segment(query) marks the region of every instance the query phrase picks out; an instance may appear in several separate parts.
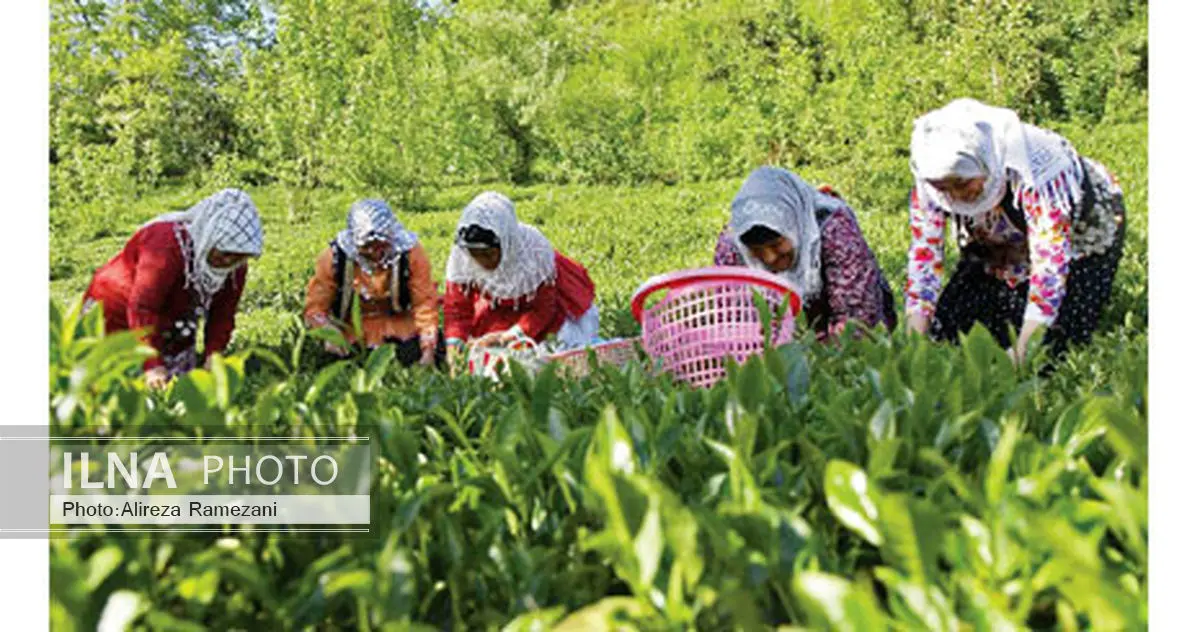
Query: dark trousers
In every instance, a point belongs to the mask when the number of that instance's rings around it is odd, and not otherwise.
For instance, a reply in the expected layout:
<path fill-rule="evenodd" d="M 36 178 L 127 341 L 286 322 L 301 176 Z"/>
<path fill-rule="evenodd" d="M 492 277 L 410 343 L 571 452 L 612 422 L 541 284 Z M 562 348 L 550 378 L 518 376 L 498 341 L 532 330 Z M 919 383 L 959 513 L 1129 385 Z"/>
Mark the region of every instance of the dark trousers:
<path fill-rule="evenodd" d="M 419 336 L 405 340 L 387 339 L 387 343 L 394 345 L 396 358 L 403 366 L 413 366 L 419 362 L 421 355 L 421 350 Z M 439 329 L 435 358 L 435 365 L 440 367 L 445 365 L 446 350 L 444 334 Z"/>
<path fill-rule="evenodd" d="M 966 333 L 977 322 L 986 327 L 1005 348 L 1010 347 L 1009 326 L 1019 331 L 1023 323 L 1029 285 L 1028 281 L 1011 288 L 1006 283 L 987 273 L 981 261 L 968 257 L 961 260 L 939 298 L 931 326 L 931 337 L 936 340 L 957 342 L 960 333 Z M 1059 358 L 1070 346 L 1087 344 L 1095 331 L 1101 311 L 1110 298 L 1113 282 L 1123 250 L 1125 226 L 1122 222 L 1115 242 L 1106 252 L 1078 259 L 1070 264 L 1066 293 L 1055 321 L 1049 328 L 1043 340 L 1050 350 L 1053 359 Z"/>
<path fill-rule="evenodd" d="M 385 344 L 393 345 L 396 360 L 405 367 L 411 367 L 419 362 L 421 355 L 421 350 L 419 337 L 415 337 L 404 340 L 392 338 L 385 339 Z M 439 330 L 435 358 L 435 365 L 439 367 L 445 367 L 446 350 L 444 334 Z M 322 358 L 320 364 L 324 365 L 343 358 L 327 351 L 322 351 Z"/>

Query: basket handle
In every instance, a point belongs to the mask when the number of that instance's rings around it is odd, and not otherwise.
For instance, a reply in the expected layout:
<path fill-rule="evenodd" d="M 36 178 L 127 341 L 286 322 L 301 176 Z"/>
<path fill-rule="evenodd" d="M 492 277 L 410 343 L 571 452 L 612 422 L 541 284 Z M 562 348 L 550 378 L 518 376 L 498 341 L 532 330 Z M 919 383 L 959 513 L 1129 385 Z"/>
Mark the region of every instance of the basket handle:
<path fill-rule="evenodd" d="M 799 290 L 791 284 L 770 273 L 739 266 L 714 266 L 704 268 L 676 271 L 652 277 L 636 290 L 631 301 L 631 307 L 634 318 L 641 323 L 645 301 L 653 293 L 663 289 L 674 289 L 702 281 L 737 281 L 768 288 L 787 295 L 789 305 L 794 316 L 799 314 L 802 306 Z"/>

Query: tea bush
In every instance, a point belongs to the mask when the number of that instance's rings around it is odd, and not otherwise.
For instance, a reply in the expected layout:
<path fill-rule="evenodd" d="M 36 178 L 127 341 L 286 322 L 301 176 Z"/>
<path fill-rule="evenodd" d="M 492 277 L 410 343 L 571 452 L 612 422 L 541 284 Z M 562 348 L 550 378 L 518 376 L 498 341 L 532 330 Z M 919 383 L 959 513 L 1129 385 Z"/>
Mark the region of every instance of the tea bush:
<path fill-rule="evenodd" d="M 1110 333 L 1085 354 L 1075 354 L 1049 379 L 1015 368 L 986 331 L 976 328 L 959 349 L 901 336 L 843 337 L 838 347 L 814 345 L 810 336 L 750 360 L 709 391 L 680 387 L 636 364 L 599 370 L 587 379 L 564 381 L 549 370 L 532 377 L 519 371 L 503 383 L 392 366 L 389 348 L 315 371 L 304 365 L 302 337 L 286 356 L 236 354 L 186 376 L 166 394 L 152 394 L 131 377 L 145 355 L 128 333 L 101 338 L 97 312 L 81 319 L 74 308 L 52 307 L 50 416 L 57 433 L 102 429 L 111 435 L 192 434 L 202 427 L 238 433 L 282 433 L 297 440 L 376 428 L 381 453 L 379 537 L 300 536 L 236 527 L 216 536 L 120 534 L 121 527 L 96 527 L 51 543 L 54 629 L 92 629 L 110 608 L 141 628 L 414 629 L 561 629 L 623 617 L 638 629 L 720 629 L 801 625 L 832 629 L 1088 628 L 1127 629 L 1146 626 L 1146 340 L 1128 329 Z M 248 371 L 252 356 L 270 360 Z"/>
<path fill-rule="evenodd" d="M 56 627 L 90 629 L 109 607 L 147 629 L 201 627 L 289 629 L 567 629 L 625 617 L 635 629 L 715 629 L 799 625 L 833 629 L 1144 628 L 1146 619 L 1146 219 L 1144 125 L 1069 130 L 1077 144 L 1121 174 L 1130 205 L 1129 240 L 1112 301 L 1093 345 L 1072 352 L 1048 378 L 1015 370 L 987 335 L 976 330 L 960 349 L 882 334 L 825 348 L 807 339 L 751 362 L 710 391 L 694 391 L 634 366 L 571 382 L 545 375 L 500 384 L 393 366 L 385 352 L 322 368 L 296 320 L 313 259 L 341 225 L 355 193 L 323 187 L 310 191 L 308 212 L 292 207 L 284 185 L 250 189 L 266 220 L 267 250 L 253 265 L 231 354 L 218 369 L 185 378 L 166 396 L 148 394 L 133 376 L 142 356 L 125 336 L 98 337 L 99 320 L 80 322 L 68 311 L 95 267 L 117 250 L 128 232 L 159 211 L 186 206 L 205 191 L 185 184 L 163 189 L 108 218 L 109 231 L 71 224 L 51 237 L 61 276 L 50 283 L 57 303 L 51 330 L 51 416 L 59 433 L 100 426 L 132 436 L 155 430 L 321 434 L 377 427 L 385 444 L 379 484 L 384 528 L 378 539 L 310 538 L 238 528 L 216 537 L 134 537 L 96 530 L 50 544 Z M 561 249 L 585 263 L 597 281 L 606 333 L 636 335 L 627 299 L 648 275 L 707 263 L 738 180 L 675 185 L 506 187 L 523 219 L 541 227 Z M 421 234 L 440 280 L 457 212 L 482 186 L 447 186 L 418 208 L 397 205 L 402 219 Z M 864 208 L 850 198 L 894 288 L 901 288 L 907 236 L 903 207 Z M 813 182 L 832 172 L 803 172 Z"/>
<path fill-rule="evenodd" d="M 135 629 L 761 629 L 1144 629 L 1147 624 L 1147 2 L 1135 1 L 778 0 L 379 2 L 368 0 L 213 0 L 187 3 L 55 1 L 51 1 L 50 421 L 58 434 L 101 428 L 112 435 L 283 432 L 301 439 L 367 428 L 378 433 L 382 531 L 377 538 L 309 537 L 238 527 L 216 536 L 134 536 L 99 527 L 51 542 L 52 627 L 66 630 L 129 625 Z M 1061 132 L 1120 178 L 1129 208 L 1128 244 L 1096 339 L 1046 376 L 1014 367 L 986 333 L 975 330 L 958 348 L 880 332 L 822 347 L 808 337 L 751 360 L 709 391 L 682 387 L 639 364 L 577 380 L 517 374 L 501 384 L 396 366 L 387 350 L 320 367 L 297 319 L 313 263 L 357 197 L 384 197 L 426 245 L 439 283 L 459 211 L 481 189 L 498 189 L 516 200 L 518 215 L 587 267 L 596 281 L 605 335 L 637 335 L 627 304 L 634 289 L 651 274 L 707 264 L 741 178 L 761 163 L 791 167 L 812 183 L 830 182 L 850 203 L 894 290 L 904 287 L 909 124 L 924 111 L 964 94 L 1014 108 L 1028 120 Z M 80 317 L 77 300 L 92 275 L 144 221 L 226 186 L 247 187 L 263 215 L 267 249 L 252 266 L 229 356 L 180 380 L 165 394 L 147 392 L 135 375 L 146 352 L 127 335 L 103 336 L 97 313 Z"/>

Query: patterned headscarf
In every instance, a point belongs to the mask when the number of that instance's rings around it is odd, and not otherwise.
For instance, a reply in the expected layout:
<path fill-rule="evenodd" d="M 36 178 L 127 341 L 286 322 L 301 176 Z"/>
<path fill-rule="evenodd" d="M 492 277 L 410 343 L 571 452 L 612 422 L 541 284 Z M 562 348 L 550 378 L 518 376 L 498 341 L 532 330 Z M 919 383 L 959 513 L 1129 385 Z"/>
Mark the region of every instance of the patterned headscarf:
<path fill-rule="evenodd" d="M 457 225 L 456 236 L 472 225 L 495 232 L 500 242 L 501 258 L 498 267 L 492 271 L 486 270 L 475 261 L 457 238 L 447 262 L 446 280 L 457 284 L 476 287 L 493 299 L 510 299 L 526 297 L 535 293 L 541 285 L 555 280 L 555 251 L 546 237 L 534 227 L 518 222 L 512 201 L 498 192 L 488 191 L 479 195 L 466 206 Z"/>
<path fill-rule="evenodd" d="M 975 217 L 991 210 L 1001 203 L 1008 188 L 1029 187 L 1044 197 L 1067 202 L 1080 199 L 1081 164 L 1073 148 L 1061 136 L 1022 122 L 1014 111 L 986 105 L 976 100 L 963 98 L 954 101 L 915 120 L 911 142 L 911 169 L 915 178 L 918 197 L 922 202 L 959 215 Z M 955 202 L 929 184 L 929 180 L 939 180 L 950 176 L 964 178 L 986 177 L 983 193 L 973 202 Z M 1051 186 L 1051 181 L 1066 173 L 1066 188 Z M 1018 176 L 1010 181 L 1009 171 Z"/>
<path fill-rule="evenodd" d="M 209 264 L 208 255 L 213 249 L 256 257 L 261 256 L 263 245 L 263 232 L 258 211 L 248 194 L 238 189 L 231 188 L 220 191 L 201 201 L 186 211 L 162 214 L 145 225 L 160 222 L 172 222 L 176 224 L 176 236 L 185 260 L 185 286 L 193 288 L 199 296 L 205 310 L 213 297 L 238 266 L 217 269 Z M 180 227 L 187 228 L 186 236 L 180 231 Z"/>
<path fill-rule="evenodd" d="M 375 263 L 361 256 L 358 248 L 372 241 L 385 241 L 391 245 L 391 250 L 379 264 L 384 269 L 391 267 L 406 252 L 412 249 L 419 242 L 416 234 L 407 230 L 395 216 L 389 205 L 381 199 L 366 199 L 357 201 L 350 207 L 347 219 L 347 228 L 339 232 L 336 239 L 338 246 L 364 270 L 373 274 Z"/>
<path fill-rule="evenodd" d="M 797 252 L 792 268 L 779 274 L 799 288 L 805 300 L 819 295 L 821 288 L 820 229 L 816 219 L 816 210 L 820 208 L 835 209 L 842 205 L 841 201 L 816 190 L 795 174 L 785 169 L 770 167 L 760 167 L 751 173 L 733 200 L 730 227 L 737 248 L 743 259 L 752 267 L 765 270 L 766 266 L 750 253 L 750 249 L 742 242 L 741 237 L 756 226 L 766 227 L 782 235 L 791 241 Z"/>

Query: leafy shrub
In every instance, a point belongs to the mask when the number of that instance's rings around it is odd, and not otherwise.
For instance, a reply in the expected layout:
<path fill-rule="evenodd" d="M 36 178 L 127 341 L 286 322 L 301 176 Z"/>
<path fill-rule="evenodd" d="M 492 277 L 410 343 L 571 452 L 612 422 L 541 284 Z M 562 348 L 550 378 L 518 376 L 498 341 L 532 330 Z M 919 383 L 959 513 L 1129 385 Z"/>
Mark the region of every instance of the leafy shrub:
<path fill-rule="evenodd" d="M 269 17 L 246 1 L 224 0 L 156 12 L 128 3 L 53 3 L 51 162 L 75 164 L 59 173 L 56 185 L 73 205 L 100 196 L 78 164 L 96 147 L 124 144 L 121 161 L 106 165 L 144 185 L 209 168 L 222 153 L 254 166 L 254 183 L 276 180 L 295 190 L 324 186 L 377 189 L 418 204 L 439 183 L 502 179 L 524 185 L 536 181 L 593 183 L 686 182 L 734 177 L 764 162 L 867 174 L 869 191 L 901 187 L 911 119 L 958 96 L 970 96 L 1016 109 L 1030 121 L 1050 125 L 1143 122 L 1147 113 L 1147 3 L 1135 1 L 974 2 L 866 0 L 819 4 L 792 0 L 562 3 L 537 0 L 459 4 L 440 12 L 418 3 L 380 3 L 364 0 L 275 1 Z M 154 34 L 145 41 L 133 37 L 144 30 Z"/>
<path fill-rule="evenodd" d="M 967 336 L 961 349 L 898 336 L 843 337 L 838 348 L 814 346 L 810 337 L 752 359 L 711 390 L 693 390 L 634 366 L 604 369 L 581 381 L 562 381 L 548 370 L 535 377 L 518 372 L 503 384 L 394 367 L 388 347 L 314 371 L 305 366 L 302 336 L 286 354 L 237 354 L 182 379 L 166 395 L 150 394 L 131 378 L 144 353 L 127 334 L 101 339 L 98 319 L 54 306 L 51 335 L 51 420 L 61 434 L 102 427 L 114 435 L 162 432 L 185 435 L 216 425 L 228 432 L 285 432 L 301 438 L 377 427 L 381 451 L 379 494 L 383 530 L 377 538 L 301 537 L 240 527 L 218 535 L 117 536 L 121 527 L 96 528 L 51 543 L 54 626 L 89 628 L 109 609 L 150 627 L 390 628 L 414 624 L 457 630 L 574 622 L 626 613 L 640 629 L 717 628 L 800 625 L 841 629 L 900 627 L 947 629 L 969 626 L 1139 628 L 1146 626 L 1146 345 L 1142 334 L 1105 346 L 1094 364 L 1068 364 L 1048 380 L 1013 366 L 982 327 Z"/>

